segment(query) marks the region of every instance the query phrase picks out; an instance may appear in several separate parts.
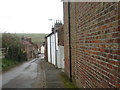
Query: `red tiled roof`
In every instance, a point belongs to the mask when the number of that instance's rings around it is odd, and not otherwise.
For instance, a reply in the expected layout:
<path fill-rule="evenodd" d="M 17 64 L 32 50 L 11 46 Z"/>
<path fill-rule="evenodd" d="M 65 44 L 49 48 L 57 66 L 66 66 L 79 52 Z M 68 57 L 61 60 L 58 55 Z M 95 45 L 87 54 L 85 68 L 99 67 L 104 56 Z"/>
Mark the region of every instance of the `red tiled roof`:
<path fill-rule="evenodd" d="M 32 45 L 32 43 L 28 41 L 24 40 L 22 42 L 23 45 Z"/>

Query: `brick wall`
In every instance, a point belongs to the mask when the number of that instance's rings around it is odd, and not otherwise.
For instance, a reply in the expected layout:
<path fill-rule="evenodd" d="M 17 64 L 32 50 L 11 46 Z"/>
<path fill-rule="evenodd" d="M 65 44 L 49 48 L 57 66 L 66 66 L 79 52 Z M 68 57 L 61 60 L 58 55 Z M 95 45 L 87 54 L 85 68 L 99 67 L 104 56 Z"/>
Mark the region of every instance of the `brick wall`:
<path fill-rule="evenodd" d="M 58 30 L 58 45 L 60 45 L 64 46 L 64 34 L 63 29 L 63 25 L 59 27 Z"/>
<path fill-rule="evenodd" d="M 64 13 L 64 46 L 65 50 L 64 51 L 65 55 L 64 53 L 65 57 L 65 71 L 68 77 L 70 78 L 70 67 L 69 54 L 69 37 L 68 24 L 68 3 L 66 2 L 63 3 Z"/>
<path fill-rule="evenodd" d="M 120 13 L 120 9 L 117 7 L 120 7 L 119 3 L 105 2 L 106 3 L 84 2 L 70 3 L 70 41 L 71 39 L 70 44 L 69 46 L 69 38 L 68 21 L 68 4 L 66 1 L 64 4 L 64 33 L 65 61 L 65 71 L 69 77 L 70 73 L 70 64 L 69 66 L 70 60 L 70 52 L 69 47 L 70 45 L 71 47 L 71 52 L 72 72 L 72 80 L 80 87 L 90 88 L 94 88 L 101 87 L 99 88 L 114 87 L 119 87 L 120 89 Z"/>
<path fill-rule="evenodd" d="M 47 42 L 47 37 L 45 37 L 45 51 L 44 56 L 46 57 L 44 57 L 47 62 L 48 60 L 48 52 L 47 47 L 48 49 Z"/>

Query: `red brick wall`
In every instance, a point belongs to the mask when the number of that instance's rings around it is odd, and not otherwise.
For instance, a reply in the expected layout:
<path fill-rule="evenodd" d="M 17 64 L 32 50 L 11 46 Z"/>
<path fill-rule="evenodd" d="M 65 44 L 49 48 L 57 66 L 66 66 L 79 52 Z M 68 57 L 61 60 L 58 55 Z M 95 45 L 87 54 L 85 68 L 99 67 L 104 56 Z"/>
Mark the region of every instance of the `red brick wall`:
<path fill-rule="evenodd" d="M 64 13 L 64 45 L 65 51 L 64 49 L 65 57 L 65 71 L 68 77 L 70 77 L 70 65 L 69 62 L 70 64 L 69 59 L 69 37 L 68 24 L 68 10 L 67 12 L 68 8 L 68 3 L 66 2 L 63 3 Z"/>
<path fill-rule="evenodd" d="M 70 40 L 71 38 L 71 46 L 72 74 L 72 80 L 80 87 L 90 88 L 94 88 L 101 87 L 99 88 L 114 87 L 120 87 L 120 15 L 118 15 L 120 10 L 118 8 L 118 3 L 111 3 L 113 2 L 106 3 L 102 3 L 86 2 L 88 3 L 83 2 L 81 3 L 70 3 L 70 29 L 71 35 Z M 64 34 L 65 58 L 65 69 L 68 76 L 69 74 L 69 63 L 70 59 L 69 54 L 69 45 L 68 20 L 67 3 L 65 4 L 64 2 Z"/>
<path fill-rule="evenodd" d="M 48 49 L 47 42 L 47 37 L 45 37 L 45 50 L 44 57 L 45 55 L 45 60 L 48 61 L 48 54 L 47 47 Z"/>
<path fill-rule="evenodd" d="M 77 70 L 78 72 L 77 68 L 78 70 L 77 65 L 77 60 L 76 62 L 77 59 L 76 54 L 77 46 L 76 42 L 77 42 L 76 36 L 77 38 L 76 34 L 77 35 L 76 31 L 77 27 L 76 29 L 77 23 L 74 21 L 78 21 L 77 20 L 75 16 L 77 14 L 75 8 L 76 8 L 75 3 L 70 3 L 70 10 L 71 8 L 70 13 L 70 34 L 71 38 L 70 36 L 71 50 L 71 59 L 72 65 L 71 63 L 72 69 L 71 67 L 72 73 L 72 79 L 73 81 L 76 77 L 77 80 L 78 76 L 77 78 Z"/>
<path fill-rule="evenodd" d="M 60 45 L 64 46 L 64 36 L 63 25 L 61 25 L 58 29 L 58 45 Z"/>

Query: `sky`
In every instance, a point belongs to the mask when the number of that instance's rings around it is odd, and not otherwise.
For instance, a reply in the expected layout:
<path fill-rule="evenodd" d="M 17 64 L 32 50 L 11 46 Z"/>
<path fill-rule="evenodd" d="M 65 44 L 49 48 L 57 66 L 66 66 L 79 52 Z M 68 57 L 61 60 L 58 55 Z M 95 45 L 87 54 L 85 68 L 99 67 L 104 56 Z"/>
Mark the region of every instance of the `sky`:
<path fill-rule="evenodd" d="M 55 21 L 58 20 L 62 20 L 63 23 L 63 2 L 60 1 L 62 0 L 0 0 L 0 32 L 18 33 L 49 33 L 51 32 L 51 28 Z M 51 19 L 53 20 L 48 20 Z"/>

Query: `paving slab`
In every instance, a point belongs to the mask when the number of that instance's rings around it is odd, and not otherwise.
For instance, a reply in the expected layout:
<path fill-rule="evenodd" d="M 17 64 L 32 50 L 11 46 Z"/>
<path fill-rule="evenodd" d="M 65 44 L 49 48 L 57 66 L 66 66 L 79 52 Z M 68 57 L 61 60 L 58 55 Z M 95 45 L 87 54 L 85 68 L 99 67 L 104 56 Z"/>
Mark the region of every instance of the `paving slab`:
<path fill-rule="evenodd" d="M 44 66 L 46 78 L 46 88 L 65 88 L 63 81 L 60 79 L 60 75 L 62 72 L 62 70 L 60 69 L 58 69 L 53 65 L 45 61 L 44 62 Z"/>

